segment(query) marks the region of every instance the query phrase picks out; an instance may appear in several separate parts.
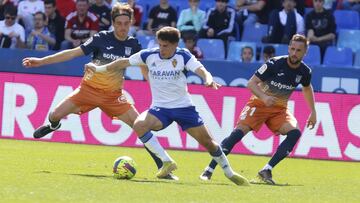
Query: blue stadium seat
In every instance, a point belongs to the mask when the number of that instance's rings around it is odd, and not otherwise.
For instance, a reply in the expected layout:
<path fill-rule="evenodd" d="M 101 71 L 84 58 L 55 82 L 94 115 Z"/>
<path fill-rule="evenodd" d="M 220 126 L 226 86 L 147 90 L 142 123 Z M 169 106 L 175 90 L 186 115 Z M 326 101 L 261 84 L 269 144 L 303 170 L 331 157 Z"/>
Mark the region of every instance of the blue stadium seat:
<path fill-rule="evenodd" d="M 154 36 L 144 35 L 140 35 L 136 37 L 141 45 L 143 49 L 144 48 L 147 48 L 149 41 L 150 41 L 152 40 L 156 38 Z"/>
<path fill-rule="evenodd" d="M 288 45 L 286 44 L 264 44 L 263 43 L 262 48 L 268 45 L 270 45 L 274 47 L 275 49 L 275 56 L 287 55 L 288 53 Z"/>
<path fill-rule="evenodd" d="M 260 24 L 256 23 L 258 24 L 248 26 L 244 26 L 243 34 L 242 37 L 242 41 L 257 42 L 261 42 L 261 40 L 263 36 L 266 36 L 268 28 L 268 26 L 266 25 Z"/>
<path fill-rule="evenodd" d="M 359 13 L 355 11 L 345 10 L 335 10 L 334 13 L 334 15 L 337 27 L 337 30 L 344 29 L 358 29 L 360 28 L 360 24 Z"/>
<path fill-rule="evenodd" d="M 248 46 L 252 47 L 254 53 L 253 60 L 252 59 L 253 63 L 256 59 L 256 43 L 252 42 L 245 42 L 235 41 L 231 41 L 229 45 L 228 52 L 227 60 L 230 60 L 241 61 L 241 49 L 246 46 Z"/>
<path fill-rule="evenodd" d="M 358 50 L 357 51 L 355 55 L 354 67 L 356 68 L 360 68 L 360 49 Z"/>
<path fill-rule="evenodd" d="M 327 48 L 324 56 L 324 60 L 323 65 L 342 67 L 352 67 L 353 59 L 353 54 L 351 49 L 349 48 L 339 48 L 332 46 L 331 46 Z"/>
<path fill-rule="evenodd" d="M 360 30 L 346 30 L 342 29 L 340 30 L 339 31 L 337 45 L 337 47 L 342 48 L 346 47 L 350 48 L 355 52 L 360 49 Z"/>
<path fill-rule="evenodd" d="M 308 49 L 308 51 L 304 58 L 304 62 L 307 64 L 311 66 L 314 65 L 320 65 L 321 63 L 321 54 L 319 46 L 315 45 L 310 45 Z"/>
<path fill-rule="evenodd" d="M 202 53 L 203 51 L 204 59 L 221 59 L 221 60 L 225 58 L 225 50 L 223 41 L 219 39 L 199 39 L 197 43 L 197 46 L 201 49 Z"/>

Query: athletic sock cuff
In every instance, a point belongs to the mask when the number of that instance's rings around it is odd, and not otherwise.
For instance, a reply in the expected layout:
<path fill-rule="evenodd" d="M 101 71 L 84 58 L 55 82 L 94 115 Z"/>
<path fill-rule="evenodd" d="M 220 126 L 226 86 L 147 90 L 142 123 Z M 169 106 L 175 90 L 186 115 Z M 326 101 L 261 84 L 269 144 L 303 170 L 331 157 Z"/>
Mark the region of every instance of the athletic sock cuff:
<path fill-rule="evenodd" d="M 145 133 L 142 137 L 138 138 L 144 143 L 145 143 L 151 139 L 153 135 L 151 132 L 149 132 Z"/>
<path fill-rule="evenodd" d="M 211 156 L 218 157 L 222 155 L 222 151 L 220 147 L 218 147 L 218 149 L 214 152 L 210 152 Z"/>

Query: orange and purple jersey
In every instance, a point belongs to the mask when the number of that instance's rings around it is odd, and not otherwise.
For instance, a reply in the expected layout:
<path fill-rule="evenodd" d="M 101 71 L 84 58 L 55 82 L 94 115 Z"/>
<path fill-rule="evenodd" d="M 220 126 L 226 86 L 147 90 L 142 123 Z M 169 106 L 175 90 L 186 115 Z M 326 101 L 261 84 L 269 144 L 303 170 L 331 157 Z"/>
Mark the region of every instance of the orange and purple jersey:
<path fill-rule="evenodd" d="M 299 67 L 295 69 L 290 67 L 287 62 L 288 56 L 279 56 L 271 59 L 257 70 L 255 74 L 262 82 L 260 86 L 263 92 L 268 95 L 276 97 L 278 99 L 275 105 L 280 106 L 286 107 L 288 100 L 292 93 L 299 84 L 303 86 L 309 86 L 311 81 L 311 69 L 307 65 L 302 62 Z M 253 95 L 251 99 L 257 99 L 257 97 Z"/>
<path fill-rule="evenodd" d="M 118 40 L 115 36 L 113 31 L 103 31 L 96 34 L 92 37 L 86 42 L 80 46 L 86 56 L 93 52 L 92 58 L 92 62 L 98 65 L 103 65 L 111 62 L 119 58 L 127 58 L 141 50 L 141 46 L 137 39 L 129 36 L 126 40 L 122 41 Z M 114 71 L 107 71 L 102 73 L 98 72 L 93 75 L 89 80 L 84 75 L 82 82 L 96 89 L 101 89 L 105 91 L 117 91 L 123 88 L 124 70 L 118 70 Z"/>

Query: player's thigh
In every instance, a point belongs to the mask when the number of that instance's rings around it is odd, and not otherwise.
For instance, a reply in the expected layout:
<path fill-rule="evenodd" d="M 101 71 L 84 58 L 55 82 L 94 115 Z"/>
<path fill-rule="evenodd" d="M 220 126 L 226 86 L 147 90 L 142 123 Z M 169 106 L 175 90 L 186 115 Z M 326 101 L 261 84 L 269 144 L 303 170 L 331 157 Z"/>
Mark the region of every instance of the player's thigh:
<path fill-rule="evenodd" d="M 276 115 L 267 121 L 267 123 L 266 123 L 270 130 L 271 130 L 275 133 L 278 133 L 284 135 L 288 133 L 290 131 L 296 129 L 298 129 L 298 124 L 296 119 L 293 115 L 293 114 L 289 112 L 290 111 L 286 109 L 286 110 L 279 111 Z"/>
<path fill-rule="evenodd" d="M 161 121 L 158 118 L 147 111 L 146 111 L 142 113 L 136 118 L 133 128 L 138 134 L 142 134 L 141 135 L 151 130 L 161 130 L 163 126 Z"/>
<path fill-rule="evenodd" d="M 136 109 L 132 104 L 130 108 L 130 109 L 124 113 L 116 117 L 120 120 L 124 122 L 131 127 L 133 127 L 133 125 L 135 121 L 139 115 L 138 111 Z"/>
<path fill-rule="evenodd" d="M 252 101 L 249 101 L 243 109 L 239 116 L 238 120 L 236 124 L 236 128 L 238 128 L 242 130 L 245 134 L 251 130 L 258 131 L 266 120 L 269 118 L 269 108 Z"/>
<path fill-rule="evenodd" d="M 55 107 L 55 109 L 51 112 L 50 116 L 50 120 L 57 121 L 55 120 L 60 120 L 68 115 L 72 113 L 76 113 L 80 112 L 80 107 L 79 107 L 75 104 L 68 98 L 67 98 L 63 100 Z"/>
<path fill-rule="evenodd" d="M 203 146 L 210 151 L 216 151 L 218 146 L 213 138 L 210 133 L 208 129 L 205 125 L 202 125 L 200 126 L 189 128 L 185 131 L 190 135 L 196 140 Z"/>

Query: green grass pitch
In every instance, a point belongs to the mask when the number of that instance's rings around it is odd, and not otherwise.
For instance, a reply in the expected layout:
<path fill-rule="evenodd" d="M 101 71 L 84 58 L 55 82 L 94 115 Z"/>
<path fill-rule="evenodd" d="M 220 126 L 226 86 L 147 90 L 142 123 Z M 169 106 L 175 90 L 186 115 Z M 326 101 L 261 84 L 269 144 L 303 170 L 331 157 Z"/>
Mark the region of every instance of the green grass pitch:
<path fill-rule="evenodd" d="M 239 187 L 229 182 L 218 168 L 210 182 L 202 182 L 198 177 L 209 160 L 209 153 L 168 150 L 169 154 L 177 161 L 179 169 L 174 173 L 181 179 L 176 182 L 155 179 L 156 168 L 151 158 L 143 148 L 128 148 L 108 146 L 99 146 L 56 143 L 33 141 L 21 141 L 0 139 L 0 202 L 173 202 L 312 202 L 360 202 L 360 164 L 355 162 L 321 161 L 317 160 L 287 159 L 277 166 L 273 172 L 274 178 L 278 185 L 253 184 L 249 187 Z M 268 161 L 269 157 L 236 155 L 230 155 L 229 159 L 234 169 L 250 179 L 255 179 L 258 170 Z M 133 180 L 117 180 L 112 177 L 112 165 L 117 156 L 127 155 L 131 157 L 137 162 L 137 174 Z"/>

